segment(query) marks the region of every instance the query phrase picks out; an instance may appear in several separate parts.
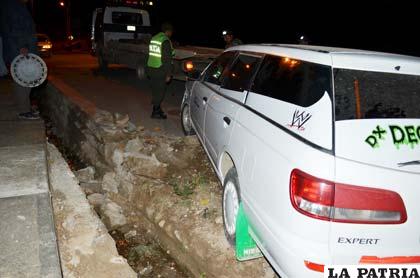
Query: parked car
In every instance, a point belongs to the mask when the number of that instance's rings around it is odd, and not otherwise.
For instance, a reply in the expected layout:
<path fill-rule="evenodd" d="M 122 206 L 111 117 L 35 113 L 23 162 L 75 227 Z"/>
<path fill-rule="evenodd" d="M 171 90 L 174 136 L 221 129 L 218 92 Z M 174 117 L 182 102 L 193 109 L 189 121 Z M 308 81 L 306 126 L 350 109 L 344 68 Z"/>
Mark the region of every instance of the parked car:
<path fill-rule="evenodd" d="M 37 40 L 37 44 L 39 53 L 44 57 L 51 57 L 52 53 L 52 43 L 49 37 L 45 34 L 36 34 Z"/>
<path fill-rule="evenodd" d="M 186 135 L 197 134 L 223 186 L 223 216 L 225 233 L 230 243 L 235 243 L 235 226 L 239 203 L 243 203 L 245 213 L 250 223 L 250 233 L 265 256 L 281 277 L 321 277 L 325 264 L 387 263 L 420 263 L 420 110 L 417 106 L 420 101 L 420 59 L 406 56 L 357 50 L 299 45 L 244 45 L 228 49 L 211 63 L 203 73 L 195 73 L 196 80 L 187 81 L 182 108 L 182 126 Z"/>

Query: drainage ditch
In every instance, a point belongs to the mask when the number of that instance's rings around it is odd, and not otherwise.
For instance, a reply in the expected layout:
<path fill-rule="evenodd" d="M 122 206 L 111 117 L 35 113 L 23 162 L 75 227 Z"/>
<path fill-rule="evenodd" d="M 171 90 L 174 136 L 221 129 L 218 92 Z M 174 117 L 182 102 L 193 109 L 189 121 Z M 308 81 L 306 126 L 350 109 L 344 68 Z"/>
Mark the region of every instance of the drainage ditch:
<path fill-rule="evenodd" d="M 192 277 L 188 270 L 176 263 L 174 259 L 170 256 L 170 251 L 165 251 L 159 243 L 159 239 L 154 236 L 150 230 L 148 231 L 134 224 L 133 226 L 128 225 L 124 226 L 122 230 L 117 229 L 109 232 L 115 242 L 118 253 L 126 259 L 129 264 L 139 277 L 152 278 L 158 277 L 173 278 L 185 278 Z M 55 133 L 55 129 L 52 123 L 48 117 L 44 116 L 45 128 L 47 141 L 55 146 L 60 152 L 71 170 L 76 173 L 80 170 L 86 169 L 87 165 L 76 154 L 63 144 L 63 142 Z M 88 191 L 84 193 L 94 194 L 99 192 Z M 101 218 L 99 210 L 95 209 L 99 216 Z"/>
<path fill-rule="evenodd" d="M 142 276 L 149 277 L 214 277 L 222 278 L 241 277 L 254 277 L 271 278 L 276 276 L 264 258 L 246 262 L 237 262 L 234 251 L 224 236 L 221 203 L 221 187 L 200 144 L 195 136 L 181 137 L 172 137 L 162 134 L 158 130 L 148 131 L 131 123 L 128 116 L 101 110 L 91 105 L 65 84 L 58 82 L 61 92 L 55 86 L 47 86 L 41 100 L 44 114 L 50 118 L 51 124 L 47 122 L 48 134 L 52 142 L 56 142 L 73 169 L 90 204 L 95 210 L 116 242 L 116 246 L 121 254 L 127 259 L 133 269 Z"/>

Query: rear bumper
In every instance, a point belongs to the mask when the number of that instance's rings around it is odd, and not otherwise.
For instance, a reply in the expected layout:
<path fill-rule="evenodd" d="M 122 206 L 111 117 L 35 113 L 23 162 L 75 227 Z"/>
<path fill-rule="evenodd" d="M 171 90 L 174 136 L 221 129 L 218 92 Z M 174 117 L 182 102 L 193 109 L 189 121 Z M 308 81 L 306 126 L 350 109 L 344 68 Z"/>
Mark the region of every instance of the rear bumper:
<path fill-rule="evenodd" d="M 252 213 L 252 209 L 247 206 L 246 213 L 251 224 L 252 231 L 258 231 L 258 234 L 252 232 L 252 235 L 265 256 L 276 271 L 282 277 L 286 277 L 293 278 L 298 277 L 319 278 L 323 277 L 323 272 L 315 271 L 308 268 L 307 263 L 319 265 L 326 265 L 331 263 L 328 242 L 315 242 L 298 236 L 292 232 L 285 229 L 280 230 L 270 228 L 263 223 L 256 215 Z"/>
<path fill-rule="evenodd" d="M 291 241 L 287 244 L 290 246 L 285 246 L 277 242 L 271 241 L 270 244 L 270 251 L 266 250 L 263 251 L 264 255 L 266 256 L 270 263 L 276 271 L 282 277 L 286 277 L 293 278 L 298 277 L 319 278 L 323 277 L 323 272 L 314 271 L 310 269 L 306 266 L 309 262 L 313 264 L 324 264 L 321 258 L 315 258 L 312 256 L 305 254 L 304 248 L 299 251 L 303 251 L 299 253 L 290 250 L 301 242 L 297 242 Z M 312 259 L 308 259 L 309 256 Z"/>
<path fill-rule="evenodd" d="M 360 264 L 420 264 L 420 256 L 401 256 L 387 257 L 367 256 L 363 256 L 360 260 Z"/>
<path fill-rule="evenodd" d="M 40 47 L 38 47 L 38 51 L 41 56 L 50 56 L 52 52 L 51 49 L 52 48 L 48 49 Z"/>

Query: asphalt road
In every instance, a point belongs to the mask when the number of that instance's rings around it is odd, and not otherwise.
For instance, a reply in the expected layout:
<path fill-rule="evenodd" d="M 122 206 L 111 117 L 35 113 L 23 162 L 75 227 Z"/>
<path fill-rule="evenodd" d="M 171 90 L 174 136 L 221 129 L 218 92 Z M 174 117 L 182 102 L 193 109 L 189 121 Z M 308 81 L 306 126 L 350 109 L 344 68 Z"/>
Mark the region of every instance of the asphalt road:
<path fill-rule="evenodd" d="M 152 108 L 151 103 L 151 96 L 152 94 L 148 80 L 139 80 L 136 76 L 134 71 L 123 66 L 111 65 L 109 69 L 103 72 L 99 71 L 96 58 L 88 54 L 78 53 L 69 53 L 67 54 L 53 54 L 51 58 L 46 58 L 45 60 L 48 66 L 49 74 L 62 81 L 75 90 L 81 95 L 90 101 L 94 103 L 96 107 L 112 112 L 117 112 L 129 115 L 132 122 L 138 126 L 144 126 L 145 128 L 155 132 L 162 132 L 170 135 L 179 136 L 183 135 L 180 123 L 180 107 L 185 87 L 185 83 L 180 81 L 172 81 L 168 88 L 166 96 L 162 106 L 163 110 L 168 114 L 168 120 L 158 120 L 150 118 Z"/>

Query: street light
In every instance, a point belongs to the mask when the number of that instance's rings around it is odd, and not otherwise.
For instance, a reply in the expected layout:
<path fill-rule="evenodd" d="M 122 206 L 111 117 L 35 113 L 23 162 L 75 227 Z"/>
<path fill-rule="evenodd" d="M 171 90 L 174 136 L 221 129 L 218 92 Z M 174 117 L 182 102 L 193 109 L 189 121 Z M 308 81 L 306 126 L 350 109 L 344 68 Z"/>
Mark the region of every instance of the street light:
<path fill-rule="evenodd" d="M 68 40 L 72 40 L 73 38 L 72 34 L 71 33 L 71 23 L 70 8 L 71 0 L 60 0 L 59 2 L 59 6 L 63 8 L 64 7 L 65 7 L 65 11 L 66 27 L 66 37 Z"/>

